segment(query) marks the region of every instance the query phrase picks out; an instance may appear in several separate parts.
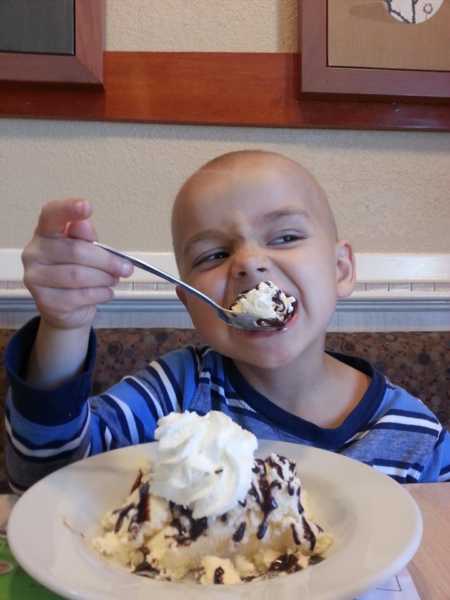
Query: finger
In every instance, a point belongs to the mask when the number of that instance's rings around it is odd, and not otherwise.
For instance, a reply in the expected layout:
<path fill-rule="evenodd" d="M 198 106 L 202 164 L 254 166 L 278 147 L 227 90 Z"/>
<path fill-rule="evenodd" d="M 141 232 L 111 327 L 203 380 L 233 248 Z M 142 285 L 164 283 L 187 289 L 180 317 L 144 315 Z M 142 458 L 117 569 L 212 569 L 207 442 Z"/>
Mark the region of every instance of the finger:
<path fill-rule="evenodd" d="M 101 270 L 115 277 L 127 277 L 133 272 L 133 268 L 130 262 L 114 255 L 84 240 L 68 238 L 60 238 L 56 239 L 42 238 L 39 243 L 39 247 L 36 256 L 31 257 L 27 255 L 28 265 L 35 261 L 41 264 L 52 265 L 56 264 L 63 265 L 76 265 L 88 267 Z"/>
<path fill-rule="evenodd" d="M 92 209 L 90 205 L 86 200 L 74 198 L 67 198 L 67 199 L 51 201 L 44 205 L 41 210 L 37 227 L 36 228 L 36 234 L 45 237 L 59 237 L 64 235 L 66 228 L 68 222 L 83 220 L 88 219 L 92 213 Z"/>
<path fill-rule="evenodd" d="M 24 278 L 24 282 L 27 288 L 40 286 L 43 287 L 65 289 L 78 289 L 94 287 L 110 287 L 115 286 L 118 282 L 118 278 L 102 270 L 73 264 L 67 265 L 43 265 L 37 264 L 27 272 Z"/>
<path fill-rule="evenodd" d="M 114 291 L 109 287 L 93 287 L 74 290 L 65 290 L 50 288 L 43 288 L 36 304 L 41 313 L 52 313 L 61 315 L 73 312 L 80 308 L 91 306 L 108 302 L 114 297 Z"/>
<path fill-rule="evenodd" d="M 97 240 L 97 234 L 94 225 L 90 219 L 79 221 L 73 221 L 69 222 L 67 228 L 66 226 L 65 235 L 72 238 L 83 239 L 90 242 Z"/>

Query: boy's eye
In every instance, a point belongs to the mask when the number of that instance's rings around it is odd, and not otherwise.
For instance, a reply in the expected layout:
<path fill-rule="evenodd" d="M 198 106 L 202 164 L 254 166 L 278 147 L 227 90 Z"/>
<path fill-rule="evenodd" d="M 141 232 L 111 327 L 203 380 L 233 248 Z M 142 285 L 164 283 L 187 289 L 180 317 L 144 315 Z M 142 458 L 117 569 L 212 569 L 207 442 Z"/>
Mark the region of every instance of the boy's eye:
<path fill-rule="evenodd" d="M 286 233 L 273 238 L 269 243 L 269 245 L 279 245 L 288 244 L 299 240 L 304 238 L 305 237 L 295 233 Z"/>
<path fill-rule="evenodd" d="M 201 265 L 212 263 L 227 258 L 228 253 L 224 251 L 215 251 L 201 256 L 194 261 L 193 264 L 194 267 Z"/>

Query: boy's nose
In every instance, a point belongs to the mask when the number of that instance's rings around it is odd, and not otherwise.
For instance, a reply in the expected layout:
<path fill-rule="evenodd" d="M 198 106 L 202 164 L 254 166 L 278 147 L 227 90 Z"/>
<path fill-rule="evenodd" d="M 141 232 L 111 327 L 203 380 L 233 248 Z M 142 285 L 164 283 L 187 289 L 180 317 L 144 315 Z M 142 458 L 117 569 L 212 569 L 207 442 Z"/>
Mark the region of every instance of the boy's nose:
<path fill-rule="evenodd" d="M 250 269 L 244 270 L 244 269 L 237 271 L 237 276 L 241 278 L 248 276 L 251 271 Z M 253 271 L 264 273 L 262 272 L 266 272 L 268 269 L 265 267 L 258 267 Z"/>
<path fill-rule="evenodd" d="M 261 275 L 258 274 L 264 273 L 268 271 L 268 266 L 266 257 L 262 253 L 246 251 L 247 252 L 241 252 L 236 256 L 232 268 L 232 277 L 239 279 L 250 278 Z"/>

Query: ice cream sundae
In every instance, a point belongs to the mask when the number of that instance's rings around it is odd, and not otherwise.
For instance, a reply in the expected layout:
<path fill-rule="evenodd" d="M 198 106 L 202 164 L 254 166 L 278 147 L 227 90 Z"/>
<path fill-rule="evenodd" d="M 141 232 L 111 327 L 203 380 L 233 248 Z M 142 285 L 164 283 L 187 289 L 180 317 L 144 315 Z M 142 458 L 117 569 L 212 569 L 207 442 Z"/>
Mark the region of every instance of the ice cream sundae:
<path fill-rule="evenodd" d="M 159 420 L 155 436 L 158 441 L 156 460 L 140 470 L 128 496 L 120 506 L 108 512 L 102 520 L 102 533 L 92 541 L 95 549 L 137 574 L 168 581 L 194 580 L 202 584 L 236 584 L 296 572 L 322 559 L 332 539 L 309 515 L 301 482 L 296 472 L 296 464 L 285 457 L 273 453 L 264 459 L 253 457 L 257 444 L 256 438 L 221 412 L 213 411 L 203 416 L 192 413 L 172 413 Z"/>
<path fill-rule="evenodd" d="M 238 295 L 236 299 L 229 309 L 238 314 L 245 313 L 253 316 L 260 327 L 276 327 L 283 328 L 286 323 L 293 314 L 297 301 L 293 296 L 289 296 L 270 281 L 262 281 L 257 286 Z"/>

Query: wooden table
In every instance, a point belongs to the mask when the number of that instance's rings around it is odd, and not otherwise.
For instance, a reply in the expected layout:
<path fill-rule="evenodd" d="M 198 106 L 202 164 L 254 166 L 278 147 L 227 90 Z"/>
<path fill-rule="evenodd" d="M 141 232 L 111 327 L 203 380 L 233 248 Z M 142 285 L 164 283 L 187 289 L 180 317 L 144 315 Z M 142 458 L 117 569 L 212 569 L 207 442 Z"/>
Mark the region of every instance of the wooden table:
<path fill-rule="evenodd" d="M 422 600 L 450 600 L 450 483 L 440 483 L 438 484 L 413 484 L 405 486 L 417 503 L 422 513 L 424 526 L 422 542 L 416 554 L 408 567 L 417 589 Z"/>

